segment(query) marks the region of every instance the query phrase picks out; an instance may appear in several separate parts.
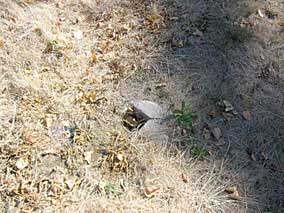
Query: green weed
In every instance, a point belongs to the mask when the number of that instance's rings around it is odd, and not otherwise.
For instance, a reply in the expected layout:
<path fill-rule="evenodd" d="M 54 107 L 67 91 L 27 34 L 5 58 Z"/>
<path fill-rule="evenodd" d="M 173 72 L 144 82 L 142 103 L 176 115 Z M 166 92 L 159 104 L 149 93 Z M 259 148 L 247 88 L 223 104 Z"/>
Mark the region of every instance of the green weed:
<path fill-rule="evenodd" d="M 188 141 L 188 145 L 190 149 L 191 155 L 196 158 L 200 160 L 204 160 L 205 157 L 209 154 L 207 150 L 200 144 L 196 142 L 196 140 L 190 137 Z"/>
<path fill-rule="evenodd" d="M 185 102 L 182 102 L 182 106 L 181 109 L 174 109 L 172 113 L 174 117 L 178 123 L 179 124 L 187 128 L 191 129 L 193 124 L 193 119 L 197 117 L 197 113 L 192 112 L 191 107 L 190 105 L 186 105 Z"/>
<path fill-rule="evenodd" d="M 104 191 L 105 189 L 106 194 L 116 194 L 117 193 L 117 189 L 111 184 L 109 183 L 108 185 L 107 183 L 104 187 Z"/>

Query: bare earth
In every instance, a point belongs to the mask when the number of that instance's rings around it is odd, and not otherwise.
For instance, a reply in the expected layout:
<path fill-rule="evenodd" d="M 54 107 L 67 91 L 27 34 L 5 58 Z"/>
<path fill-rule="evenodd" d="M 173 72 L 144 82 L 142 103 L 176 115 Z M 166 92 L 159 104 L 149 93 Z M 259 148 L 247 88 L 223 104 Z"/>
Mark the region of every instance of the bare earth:
<path fill-rule="evenodd" d="M 284 12 L 284 2 L 280 0 L 261 1 L 197 0 L 162 0 L 158 1 L 136 0 L 0 0 L 0 212 L 215 212 L 265 212 L 269 213 L 284 212 Z M 156 139 L 139 134 L 139 130 L 131 131 L 123 125 L 124 113 L 132 100 L 147 100 L 156 102 L 170 114 L 175 109 L 180 109 L 183 102 L 192 106 L 192 111 L 198 114 L 190 128 L 182 125 L 170 117 L 165 121 L 169 128 L 165 135 Z M 201 157 L 201 150 L 206 150 L 206 155 Z"/>

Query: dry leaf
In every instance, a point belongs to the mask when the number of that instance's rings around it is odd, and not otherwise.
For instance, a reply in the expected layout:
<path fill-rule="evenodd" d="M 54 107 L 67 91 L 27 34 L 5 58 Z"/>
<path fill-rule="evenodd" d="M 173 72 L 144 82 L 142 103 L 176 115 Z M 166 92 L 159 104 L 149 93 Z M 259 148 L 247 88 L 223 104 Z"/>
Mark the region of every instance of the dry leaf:
<path fill-rule="evenodd" d="M 224 118 L 228 121 L 232 120 L 235 116 L 231 113 L 228 113 L 224 112 L 222 113 Z"/>
<path fill-rule="evenodd" d="M 216 127 L 214 129 L 213 127 L 212 133 L 214 137 L 218 140 L 222 137 L 222 133 L 220 128 Z"/>
<path fill-rule="evenodd" d="M 49 67 L 45 66 L 41 68 L 41 72 L 47 72 L 51 69 Z"/>
<path fill-rule="evenodd" d="M 186 174 L 182 173 L 182 174 L 181 178 L 182 176 L 182 180 L 184 183 L 188 183 L 188 176 Z"/>
<path fill-rule="evenodd" d="M 184 47 L 185 42 L 184 41 L 184 40 L 176 38 L 173 38 L 172 41 L 172 46 L 180 48 Z"/>
<path fill-rule="evenodd" d="M 29 164 L 27 159 L 19 158 L 16 162 L 16 164 L 15 165 L 18 170 L 21 170 L 27 167 L 28 165 Z"/>
<path fill-rule="evenodd" d="M 34 29 L 35 34 L 38 36 L 42 36 L 43 32 L 42 32 L 41 28 L 38 27 Z"/>
<path fill-rule="evenodd" d="M 207 115 L 212 119 L 217 117 L 217 113 L 216 110 L 212 110 L 208 112 Z"/>
<path fill-rule="evenodd" d="M 236 186 L 230 186 L 232 187 L 228 187 L 224 190 L 231 195 L 228 196 L 230 197 L 228 198 L 235 200 L 240 200 L 240 195 L 238 190 Z"/>
<path fill-rule="evenodd" d="M 4 48 L 4 43 L 1 39 L 0 42 L 0 49 Z"/>
<path fill-rule="evenodd" d="M 103 54 L 106 53 L 110 44 L 110 41 L 102 41 L 99 45 L 99 52 Z"/>
<path fill-rule="evenodd" d="M 222 146 L 226 144 L 225 140 L 221 138 L 222 139 L 218 140 L 217 144 L 216 142 L 215 145 L 220 146 Z"/>
<path fill-rule="evenodd" d="M 12 22 L 16 23 L 16 18 L 13 16 L 9 16 L 9 18 L 8 16 L 9 20 L 14 21 Z"/>
<path fill-rule="evenodd" d="M 96 97 L 97 99 L 97 95 L 96 92 L 92 91 L 88 93 L 85 98 L 86 98 L 87 102 L 90 103 L 95 103 L 97 101 Z"/>
<path fill-rule="evenodd" d="M 91 56 L 91 62 L 94 63 L 94 64 L 99 62 L 98 58 L 95 52 L 93 52 Z"/>
<path fill-rule="evenodd" d="M 153 197 L 159 192 L 160 188 L 161 187 L 149 186 L 147 187 L 145 187 L 144 192 L 144 193 L 147 198 L 151 198 Z"/>
<path fill-rule="evenodd" d="M 240 198 L 241 200 L 240 195 L 238 191 L 236 191 L 228 196 L 230 197 L 228 198 L 235 200 L 240 200 Z"/>
<path fill-rule="evenodd" d="M 224 190 L 228 193 L 235 193 L 233 192 L 237 191 L 237 187 L 235 186 L 231 186 L 229 187 L 228 187 Z"/>
<path fill-rule="evenodd" d="M 234 110 L 234 109 L 233 105 L 229 102 L 225 100 L 223 100 L 223 103 L 225 107 L 225 112 L 229 112 Z"/>
<path fill-rule="evenodd" d="M 107 81 L 112 80 L 114 79 L 114 75 L 110 74 L 107 74 L 103 76 L 102 79 L 103 81 Z"/>
<path fill-rule="evenodd" d="M 256 157 L 254 153 L 250 153 L 252 154 L 250 156 L 251 160 L 256 161 Z"/>
<path fill-rule="evenodd" d="M 242 114 L 244 119 L 248 121 L 252 120 L 252 115 L 250 111 L 244 111 L 243 114 Z"/>
<path fill-rule="evenodd" d="M 210 130 L 206 128 L 204 128 L 203 131 L 203 135 L 204 139 L 209 140 L 211 136 Z"/>
<path fill-rule="evenodd" d="M 267 155 L 263 152 L 261 152 L 261 156 L 265 159 L 263 160 L 268 160 L 268 159 Z"/>

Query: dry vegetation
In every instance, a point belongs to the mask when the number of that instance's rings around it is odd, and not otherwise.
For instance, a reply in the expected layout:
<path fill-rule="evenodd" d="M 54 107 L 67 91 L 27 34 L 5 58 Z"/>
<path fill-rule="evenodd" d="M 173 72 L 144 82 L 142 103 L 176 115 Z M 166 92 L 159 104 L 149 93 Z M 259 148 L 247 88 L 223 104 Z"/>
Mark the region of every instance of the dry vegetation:
<path fill-rule="evenodd" d="M 205 212 L 283 212 L 284 135 L 283 48 L 284 21 L 279 8 L 284 7 L 283 3 L 274 1 L 264 4 L 245 1 L 232 2 L 228 1 L 170 0 L 166 1 L 126 0 L 119 1 L 107 0 L 0 0 L 0 169 L 0 209 L 5 212 Z M 167 141 L 154 141 L 141 136 L 135 131 L 131 132 L 122 125 L 123 112 L 132 99 L 146 99 L 156 101 L 166 108 L 179 108 L 183 100 L 192 104 L 193 110 L 199 113 L 198 119 L 193 122 L 190 114 L 182 113 L 187 119 L 179 118 L 185 123 L 190 117 L 190 127 L 180 122 L 169 123 L 172 127 Z M 233 110 L 224 113 L 221 104 L 225 99 Z"/>

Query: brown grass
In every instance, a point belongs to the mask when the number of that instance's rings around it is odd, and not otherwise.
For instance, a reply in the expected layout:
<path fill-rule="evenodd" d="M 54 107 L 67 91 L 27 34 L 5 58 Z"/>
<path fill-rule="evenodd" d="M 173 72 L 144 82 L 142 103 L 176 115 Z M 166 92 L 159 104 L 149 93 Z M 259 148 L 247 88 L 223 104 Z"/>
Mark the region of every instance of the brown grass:
<path fill-rule="evenodd" d="M 131 99 L 148 99 L 161 103 L 164 107 L 177 106 L 184 99 L 192 103 L 194 108 L 204 114 L 210 106 L 203 99 L 219 83 L 226 79 L 226 72 L 220 74 L 213 71 L 224 70 L 226 65 L 233 67 L 239 64 L 246 45 L 255 45 L 252 40 L 259 37 L 244 28 L 236 28 L 231 24 L 226 30 L 222 22 L 215 22 L 214 16 L 225 12 L 218 2 L 209 5 L 203 1 L 192 1 L 189 5 L 180 0 L 175 3 L 168 1 L 152 3 L 141 0 L 130 1 L 92 0 L 45 1 L 34 0 L 0 1 L 0 64 L 0 209 L 7 212 L 200 212 L 231 212 L 262 211 L 263 206 L 258 203 L 264 198 L 257 193 L 266 193 L 270 186 L 272 198 L 275 186 L 270 182 L 257 191 L 242 173 L 260 172 L 258 168 L 243 170 L 247 155 L 237 149 L 241 139 L 248 141 L 244 136 L 250 127 L 246 126 L 241 129 L 240 140 L 236 140 L 241 122 L 235 124 L 235 130 L 222 125 L 226 147 L 220 151 L 226 153 L 221 157 L 214 156 L 219 154 L 212 141 L 206 141 L 198 133 L 201 123 L 194 125 L 195 136 L 212 154 L 203 161 L 199 161 L 190 155 L 185 143 L 184 129 L 173 124 L 168 141 L 152 141 L 146 138 L 141 138 L 137 132 L 129 132 L 122 124 L 123 112 Z M 279 106 L 273 103 L 270 112 L 262 105 L 258 105 L 254 115 L 263 113 L 271 116 L 257 117 L 254 124 L 259 130 L 263 129 L 264 118 L 274 119 L 273 115 L 278 114 L 276 122 L 283 121 Z M 233 89 L 225 83 L 226 92 L 221 84 L 222 98 L 232 97 L 232 92 L 244 92 L 247 88 L 234 83 L 240 78 L 239 72 L 235 72 L 236 79 L 229 78 L 230 83 L 237 86 Z M 234 201 L 224 191 L 227 186 L 237 186 L 241 195 L 239 201 Z M 283 66 L 274 62 L 268 70 L 273 78 L 282 77 L 275 69 Z M 275 102 L 275 97 L 263 93 L 262 103 Z M 254 59 L 256 49 L 261 47 L 257 44 L 255 50 L 245 52 L 246 56 Z M 156 87 L 162 83 L 166 83 L 165 96 Z M 282 162 L 278 154 L 272 151 L 273 162 Z M 266 132 L 274 139 L 273 126 Z M 256 134 L 260 139 L 267 136 L 256 133 L 247 137 L 251 138 Z M 223 48 L 227 38 L 231 48 Z M 231 155 L 231 144 L 236 151 L 236 155 Z M 189 37 L 181 29 L 189 29 Z M 239 110 L 243 106 L 233 103 Z M 231 57 L 239 61 L 230 60 L 222 62 Z M 259 61 L 255 58 L 254 65 L 258 65 Z M 264 177 L 268 173 L 263 172 L 260 179 Z M 214 125 L 220 125 L 218 119 Z M 267 90 L 276 91 L 274 87 Z M 198 95 L 189 92 L 197 91 Z M 273 149 L 280 148 L 276 144 Z"/>
<path fill-rule="evenodd" d="M 193 181 L 181 154 L 171 154 L 165 145 L 155 145 L 138 140 L 121 127 L 121 121 L 114 109 L 121 111 L 125 106 L 125 98 L 120 97 L 116 87 L 120 79 L 127 78 L 139 69 L 150 69 L 147 60 L 160 51 L 154 45 L 155 31 L 165 25 L 162 11 L 155 5 L 138 5 L 134 6 L 126 1 L 124 3 L 80 1 L 75 4 L 69 1 L 63 3 L 52 1 L 33 1 L 7 2 L 1 1 L 2 25 L 1 41 L 3 45 L 1 52 L 2 65 L 1 78 L 1 209 L 5 211 L 71 211 L 75 212 L 98 211 L 127 211 L 131 212 L 160 211 L 207 211 L 214 212 L 226 205 L 228 201 L 224 198 L 223 189 L 224 185 L 215 187 L 212 183 L 217 185 L 215 175 L 210 171 Z M 145 184 L 152 184 L 160 189 L 153 199 L 144 196 Z M 190 183 L 182 183 L 182 174 L 188 176 Z M 139 27 L 144 20 L 146 27 Z M 121 181 L 126 184 L 123 189 Z"/>

